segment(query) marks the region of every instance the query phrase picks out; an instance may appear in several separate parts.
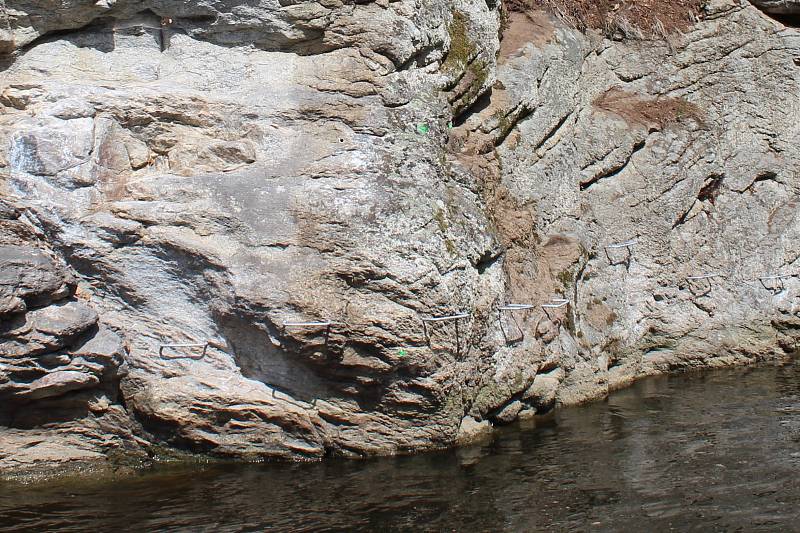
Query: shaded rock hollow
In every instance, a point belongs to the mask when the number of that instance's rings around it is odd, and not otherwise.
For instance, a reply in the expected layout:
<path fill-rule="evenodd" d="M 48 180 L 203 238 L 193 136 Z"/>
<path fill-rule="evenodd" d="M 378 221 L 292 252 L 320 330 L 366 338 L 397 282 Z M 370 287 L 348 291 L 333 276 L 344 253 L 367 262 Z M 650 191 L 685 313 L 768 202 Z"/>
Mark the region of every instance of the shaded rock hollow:
<path fill-rule="evenodd" d="M 600 396 L 643 375 L 684 368 L 737 364 L 792 354 L 797 334 L 797 205 L 800 38 L 796 30 L 741 1 L 703 3 L 679 28 L 664 27 L 659 38 L 618 25 L 587 24 L 583 32 L 539 2 L 506 4 L 486 1 L 272 2 L 77 1 L 52 3 L 5 0 L 0 35 L 3 53 L 0 126 L 0 320 L 1 469 L 7 473 L 59 461 L 141 458 L 177 450 L 251 459 L 388 454 L 456 444 L 491 426 Z M 463 314 L 463 320 L 422 323 L 421 318 Z M 567 306 L 541 309 L 554 298 L 570 300 Z M 529 304 L 532 309 L 501 309 L 508 303 Z M 630 240 L 633 247 L 606 248 Z M 330 322 L 330 326 L 283 325 Z"/>

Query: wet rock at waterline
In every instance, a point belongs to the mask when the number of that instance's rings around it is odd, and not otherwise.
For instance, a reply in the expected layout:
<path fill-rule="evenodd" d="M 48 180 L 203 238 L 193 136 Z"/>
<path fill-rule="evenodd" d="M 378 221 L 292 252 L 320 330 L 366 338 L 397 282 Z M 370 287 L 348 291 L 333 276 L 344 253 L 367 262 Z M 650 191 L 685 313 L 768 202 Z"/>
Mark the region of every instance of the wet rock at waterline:
<path fill-rule="evenodd" d="M 56 10 L 48 3 L 6 0 L 0 96 L 0 231 L 0 396 L 1 469 L 6 472 L 65 458 L 140 457 L 177 450 L 251 459 L 402 453 L 474 439 L 487 426 L 599 397 L 639 376 L 683 368 L 745 363 L 793 352 L 798 329 L 796 278 L 765 278 L 797 273 L 798 239 L 797 201 L 800 34 L 739 1 L 712 2 L 679 32 L 666 26 L 661 39 L 635 39 L 576 29 L 527 3 L 412 1 L 289 5 L 158 1 L 77 2 Z M 423 324 L 421 317 L 468 316 Z"/>
<path fill-rule="evenodd" d="M 800 0 L 753 0 L 752 3 L 756 6 L 768 13 L 779 15 L 800 15 Z"/>

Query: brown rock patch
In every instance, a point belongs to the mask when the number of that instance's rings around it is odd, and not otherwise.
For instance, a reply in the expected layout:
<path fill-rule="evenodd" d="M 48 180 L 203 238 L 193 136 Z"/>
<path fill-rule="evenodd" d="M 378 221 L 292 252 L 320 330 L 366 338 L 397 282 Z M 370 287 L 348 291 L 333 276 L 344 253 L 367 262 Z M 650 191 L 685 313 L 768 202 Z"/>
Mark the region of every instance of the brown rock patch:
<path fill-rule="evenodd" d="M 630 124 L 637 124 L 662 129 L 669 124 L 689 119 L 702 123 L 702 112 L 697 106 L 682 98 L 670 97 L 647 98 L 616 88 L 612 88 L 596 99 L 592 104 L 597 108 L 618 115 Z"/>
<path fill-rule="evenodd" d="M 501 63 L 514 56 L 529 42 L 541 47 L 551 42 L 555 31 L 555 27 L 549 13 L 543 10 L 528 10 L 524 12 L 512 11 L 508 14 L 502 35 L 501 47 L 499 59 Z"/>

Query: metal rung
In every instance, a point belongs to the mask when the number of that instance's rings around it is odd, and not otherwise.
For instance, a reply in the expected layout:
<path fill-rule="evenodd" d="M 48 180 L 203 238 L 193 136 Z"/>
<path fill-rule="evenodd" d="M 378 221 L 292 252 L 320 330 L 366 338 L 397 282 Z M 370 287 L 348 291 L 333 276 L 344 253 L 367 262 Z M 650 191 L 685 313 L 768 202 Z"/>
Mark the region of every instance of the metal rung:
<path fill-rule="evenodd" d="M 556 309 L 561 308 L 565 306 L 569 303 L 569 300 L 563 299 L 551 299 L 552 304 L 543 304 L 541 307 L 544 309 Z"/>
<path fill-rule="evenodd" d="M 760 280 L 778 280 L 787 279 L 791 278 L 796 277 L 796 274 L 790 274 L 786 275 L 778 275 L 764 276 L 757 278 Z"/>
<path fill-rule="evenodd" d="M 424 322 L 438 322 L 454 320 L 464 319 L 469 317 L 469 314 L 463 313 L 465 314 L 460 314 L 447 316 L 437 317 L 432 317 L 420 318 Z"/>
<path fill-rule="evenodd" d="M 510 303 L 506 305 L 499 307 L 499 310 L 507 311 L 528 310 L 533 309 L 535 306 L 528 304 L 520 304 Z"/>
<path fill-rule="evenodd" d="M 638 241 L 636 240 L 631 240 L 621 243 L 614 244 L 608 245 L 607 244 L 606 249 L 613 249 L 628 248 L 632 246 L 638 245 Z"/>
<path fill-rule="evenodd" d="M 117 31 L 124 30 L 137 29 L 139 28 L 144 29 L 157 30 L 161 30 L 164 28 L 161 26 L 154 26 L 143 24 L 139 24 L 137 25 L 123 26 L 112 28 L 112 32 L 116 33 Z"/>
<path fill-rule="evenodd" d="M 166 344 L 160 345 L 161 348 L 172 347 L 172 348 L 179 347 L 203 347 L 208 345 L 208 343 L 187 343 L 183 344 Z"/>
<path fill-rule="evenodd" d="M 329 327 L 333 325 L 343 325 L 343 323 L 330 321 L 323 322 L 283 322 L 283 327 Z"/>
<path fill-rule="evenodd" d="M 717 274 L 705 274 L 707 275 L 690 276 L 686 277 L 687 282 L 688 281 L 693 281 L 711 279 L 719 277 L 725 277 L 725 276 Z"/>
<path fill-rule="evenodd" d="M 205 356 L 208 347 L 210 343 L 208 341 L 204 343 L 187 343 L 167 344 L 163 344 L 159 345 L 159 356 L 163 358 L 163 352 L 164 348 L 203 348 L 202 356 Z"/>

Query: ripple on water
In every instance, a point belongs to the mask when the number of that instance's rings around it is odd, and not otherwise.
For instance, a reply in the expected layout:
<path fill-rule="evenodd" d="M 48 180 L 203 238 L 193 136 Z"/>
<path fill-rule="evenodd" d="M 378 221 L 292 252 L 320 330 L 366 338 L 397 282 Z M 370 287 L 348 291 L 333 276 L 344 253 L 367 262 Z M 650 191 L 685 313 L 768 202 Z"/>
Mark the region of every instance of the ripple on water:
<path fill-rule="evenodd" d="M 800 364 L 781 367 L 762 367 L 647 379 L 613 395 L 606 401 L 583 407 L 563 409 L 547 419 L 525 422 L 517 427 L 503 428 L 490 443 L 453 451 L 359 461 L 334 460 L 312 464 L 275 464 L 160 467 L 118 480 L 63 480 L 28 486 L 0 484 L 0 531 L 153 531 L 354 531 L 358 530 L 433 531 L 669 531 L 800 531 Z"/>

